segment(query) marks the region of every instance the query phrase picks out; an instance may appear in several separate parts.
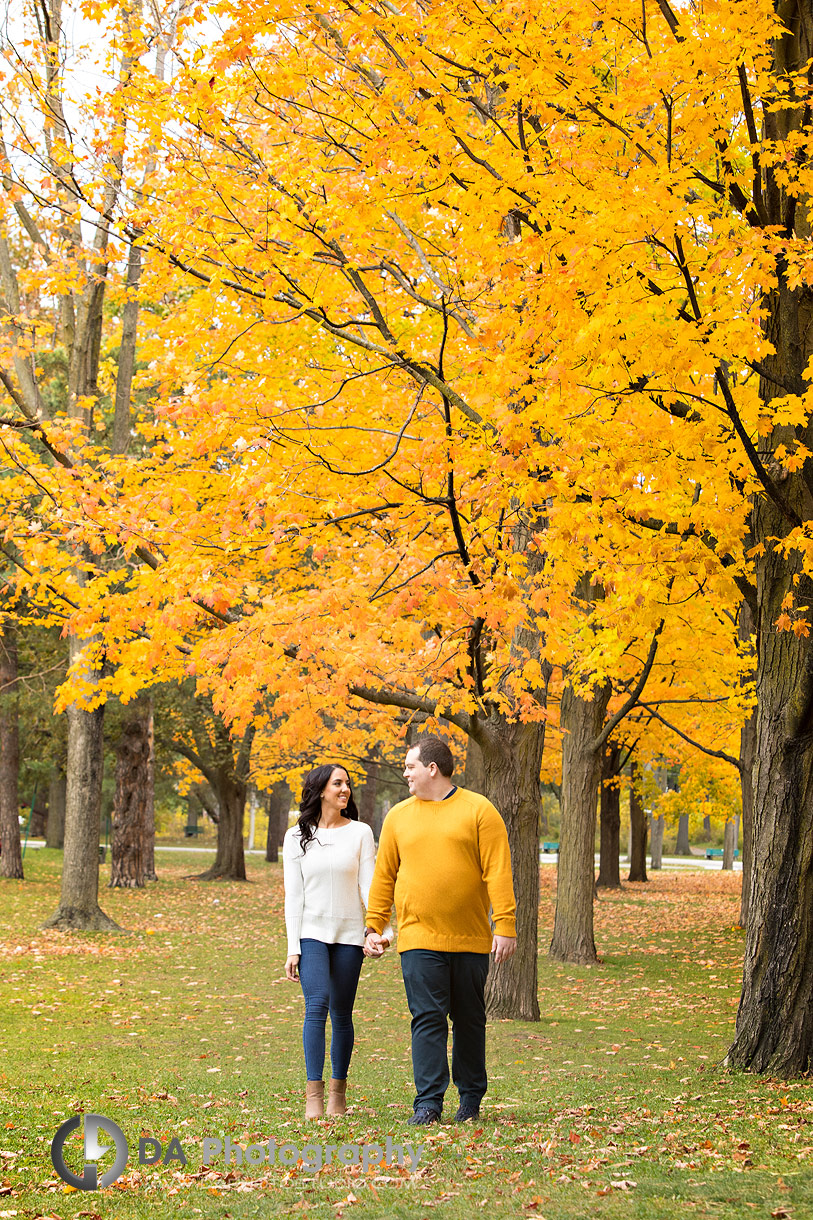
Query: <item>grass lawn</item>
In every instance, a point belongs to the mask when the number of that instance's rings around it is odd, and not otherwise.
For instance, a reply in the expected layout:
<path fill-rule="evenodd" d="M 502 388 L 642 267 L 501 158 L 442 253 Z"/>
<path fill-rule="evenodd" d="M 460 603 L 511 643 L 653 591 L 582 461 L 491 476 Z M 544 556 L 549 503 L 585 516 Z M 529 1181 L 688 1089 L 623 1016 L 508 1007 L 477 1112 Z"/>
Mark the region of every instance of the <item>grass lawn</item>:
<path fill-rule="evenodd" d="M 285 979 L 281 867 L 249 858 L 250 885 L 186 880 L 208 857 L 163 851 L 157 858 L 161 881 L 140 892 L 102 890 L 102 907 L 128 930 L 120 935 L 42 933 L 38 925 L 56 908 L 61 854 L 41 848 L 26 855 L 27 881 L 0 881 L 0 1217 L 266 1217 L 270 1216 L 454 1218 L 470 1216 L 671 1220 L 680 1216 L 813 1218 L 813 1100 L 808 1082 L 786 1083 L 730 1073 L 719 1066 L 734 1029 L 743 936 L 736 928 L 739 876 L 717 872 L 665 875 L 597 901 L 597 938 L 604 962 L 591 969 L 554 965 L 544 955 L 552 925 L 554 869 L 542 869 L 540 1023 L 499 1022 L 489 1027 L 489 1089 L 480 1123 L 415 1129 L 406 1125 L 412 1102 L 408 1018 L 396 954 L 364 966 L 356 1012 L 356 1045 L 345 1119 L 303 1122 L 302 993 Z M 122 1178 L 103 1191 L 72 1191 L 53 1172 L 48 1149 L 57 1126 L 80 1110 L 104 1114 L 123 1128 L 131 1157 Z M 328 1164 L 320 1172 L 298 1165 L 225 1166 L 223 1154 L 202 1166 L 202 1140 L 228 1138 L 235 1144 L 353 1145 L 422 1144 L 418 1168 Z M 137 1148 L 141 1136 L 178 1141 L 188 1163 L 138 1165 Z M 66 1144 L 67 1162 L 81 1174 L 81 1140 Z M 446 1117 L 455 1113 L 457 1095 L 450 1089 Z"/>

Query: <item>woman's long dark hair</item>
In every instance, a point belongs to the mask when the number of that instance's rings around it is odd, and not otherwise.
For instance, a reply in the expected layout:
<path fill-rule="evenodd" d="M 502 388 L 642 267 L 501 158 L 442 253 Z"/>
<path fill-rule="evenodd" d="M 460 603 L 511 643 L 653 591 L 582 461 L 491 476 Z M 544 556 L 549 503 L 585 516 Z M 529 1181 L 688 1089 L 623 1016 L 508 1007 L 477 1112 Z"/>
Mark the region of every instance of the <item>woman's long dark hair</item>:
<path fill-rule="evenodd" d="M 350 784 L 349 771 L 341 764 L 330 763 L 317 766 L 308 773 L 304 780 L 298 823 L 303 853 L 312 839 L 321 815 L 321 796 L 335 769 L 342 769 L 348 776 L 348 783 Z M 358 812 L 352 793 L 352 784 L 347 805 L 341 816 L 351 820 L 358 820 Z"/>

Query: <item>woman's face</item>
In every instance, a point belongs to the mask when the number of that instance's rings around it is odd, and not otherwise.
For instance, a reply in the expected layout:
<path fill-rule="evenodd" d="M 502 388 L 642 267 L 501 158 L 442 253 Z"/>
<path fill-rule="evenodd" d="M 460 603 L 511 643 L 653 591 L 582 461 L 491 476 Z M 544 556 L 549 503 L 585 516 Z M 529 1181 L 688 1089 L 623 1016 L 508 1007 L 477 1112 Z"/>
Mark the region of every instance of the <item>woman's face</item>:
<path fill-rule="evenodd" d="M 321 800 L 322 812 L 343 813 L 347 806 L 351 792 L 350 784 L 347 772 L 342 767 L 335 767 L 331 773 L 330 777 L 321 794 Z"/>

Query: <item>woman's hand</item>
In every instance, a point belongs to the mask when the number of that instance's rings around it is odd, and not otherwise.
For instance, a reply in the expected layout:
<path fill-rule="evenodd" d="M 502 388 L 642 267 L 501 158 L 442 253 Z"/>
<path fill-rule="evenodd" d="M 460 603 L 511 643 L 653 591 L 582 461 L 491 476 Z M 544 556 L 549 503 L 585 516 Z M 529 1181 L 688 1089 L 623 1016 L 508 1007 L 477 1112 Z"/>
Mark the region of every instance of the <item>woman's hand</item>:
<path fill-rule="evenodd" d="M 298 981 L 298 966 L 300 959 L 300 954 L 294 954 L 288 956 L 285 963 L 285 974 L 287 979 L 294 982 Z"/>
<path fill-rule="evenodd" d="M 371 931 L 367 936 L 363 948 L 364 955 L 368 957 L 381 957 L 390 944 L 390 941 L 376 933 Z"/>

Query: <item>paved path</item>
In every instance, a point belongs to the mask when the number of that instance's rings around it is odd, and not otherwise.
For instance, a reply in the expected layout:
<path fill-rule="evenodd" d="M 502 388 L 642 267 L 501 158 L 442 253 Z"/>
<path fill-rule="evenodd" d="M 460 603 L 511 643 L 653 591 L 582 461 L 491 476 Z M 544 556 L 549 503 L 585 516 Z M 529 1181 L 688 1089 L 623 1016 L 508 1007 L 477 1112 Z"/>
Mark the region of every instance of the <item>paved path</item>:
<path fill-rule="evenodd" d="M 689 857 L 663 857 L 663 871 L 696 871 L 721 869 L 721 859 L 708 860 L 699 855 Z M 155 851 L 171 851 L 214 855 L 215 847 L 192 846 L 156 845 Z M 558 861 L 558 853 L 540 853 L 540 865 L 555 865 Z M 264 857 L 265 853 L 264 849 L 255 848 L 245 852 L 246 855 Z M 38 840 L 29 840 L 27 847 L 31 849 L 43 847 L 44 843 Z M 742 863 L 737 859 L 734 863 L 734 871 L 742 872 Z M 629 864 L 628 858 L 621 857 L 621 870 Z M 599 864 L 599 857 L 597 853 L 594 860 L 597 868 Z M 651 866 L 648 861 L 647 868 L 651 872 Z"/>

